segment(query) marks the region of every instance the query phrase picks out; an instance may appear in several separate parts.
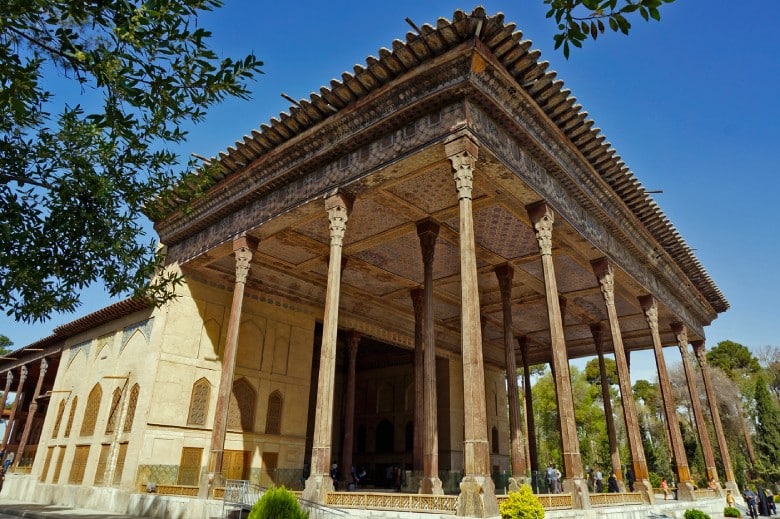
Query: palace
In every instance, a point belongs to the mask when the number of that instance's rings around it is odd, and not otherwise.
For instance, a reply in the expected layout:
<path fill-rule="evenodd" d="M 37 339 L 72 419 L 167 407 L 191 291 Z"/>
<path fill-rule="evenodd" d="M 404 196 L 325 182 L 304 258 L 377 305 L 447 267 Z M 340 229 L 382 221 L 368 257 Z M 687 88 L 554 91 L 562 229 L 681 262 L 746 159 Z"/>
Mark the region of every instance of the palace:
<path fill-rule="evenodd" d="M 125 300 L 54 330 L 53 334 L 0 360 L 6 396 L 16 393 L 3 447 L 16 455 L 2 493 L 16 498 L 146 514 L 163 489 L 191 497 L 181 506 L 196 518 L 229 479 L 297 488 L 308 501 L 336 506 L 354 465 L 374 488 L 402 486 L 405 494 L 452 497 L 451 514 L 489 518 L 498 515 L 498 496 L 540 470 L 535 443 L 528 366 L 550 364 L 554 376 L 560 422 L 563 491 L 569 507 L 587 509 L 599 504 L 585 484 L 569 372 L 570 358 L 615 356 L 623 412 L 615 419 L 608 394 L 604 400 L 614 470 L 624 491 L 622 466 L 632 467 L 638 503 L 654 503 L 629 376 L 631 351 L 654 350 L 679 500 L 696 500 L 662 349 L 671 345 L 680 348 L 691 390 L 697 391 L 688 356 L 690 343 L 704 375 L 707 403 L 693 402 L 708 478 L 737 489 L 704 357 L 705 328 L 729 305 L 679 234 L 562 83 L 514 25 L 478 9 L 424 26 L 359 65 L 211 160 L 219 172 L 207 178 L 185 178 L 174 193 L 162 193 L 150 208 L 170 268 L 185 280 L 174 303 L 152 310 L 137 300 Z M 631 459 L 620 459 L 614 419 L 623 423 Z M 719 474 L 706 422 L 715 424 Z M 525 398 L 518 387 L 517 371 L 524 373 Z"/>

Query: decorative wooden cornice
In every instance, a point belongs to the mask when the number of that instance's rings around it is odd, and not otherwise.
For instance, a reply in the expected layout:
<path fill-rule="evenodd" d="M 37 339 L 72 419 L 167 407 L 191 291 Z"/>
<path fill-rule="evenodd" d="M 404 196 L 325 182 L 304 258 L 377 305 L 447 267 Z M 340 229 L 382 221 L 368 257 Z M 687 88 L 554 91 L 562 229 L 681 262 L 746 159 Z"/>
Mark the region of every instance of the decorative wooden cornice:
<path fill-rule="evenodd" d="M 368 56 L 365 65 L 356 65 L 351 73 L 343 73 L 341 81 L 332 81 L 329 88 L 324 88 L 290 107 L 289 113 L 283 113 L 236 143 L 212 161 L 220 169 L 209 181 L 211 186 L 223 184 L 245 170 L 262 157 L 274 153 L 280 146 L 309 132 L 316 127 L 343 116 L 345 110 L 359 107 L 362 100 L 418 68 L 429 65 L 442 55 L 468 42 L 478 43 L 489 51 L 516 81 L 515 88 L 526 92 L 550 120 L 579 151 L 595 172 L 608 186 L 660 246 L 656 254 L 669 256 L 717 313 L 729 309 L 729 304 L 675 228 L 619 156 L 561 81 L 556 79 L 556 72 L 548 71 L 549 63 L 538 61 L 541 55 L 512 23 L 505 24 L 503 14 L 488 16 L 481 6 L 468 14 L 459 10 L 454 12 L 452 21 L 440 17 L 435 26 L 424 24 L 419 33 L 408 32 L 405 41 L 395 40 L 391 49 L 379 49 L 379 57 Z M 199 191 L 189 190 L 185 179 L 175 198 L 160 197 L 153 213 L 165 215 L 157 219 L 158 225 L 176 214 L 193 201 L 182 193 Z M 281 179 L 268 179 L 267 186 L 278 185 Z"/>

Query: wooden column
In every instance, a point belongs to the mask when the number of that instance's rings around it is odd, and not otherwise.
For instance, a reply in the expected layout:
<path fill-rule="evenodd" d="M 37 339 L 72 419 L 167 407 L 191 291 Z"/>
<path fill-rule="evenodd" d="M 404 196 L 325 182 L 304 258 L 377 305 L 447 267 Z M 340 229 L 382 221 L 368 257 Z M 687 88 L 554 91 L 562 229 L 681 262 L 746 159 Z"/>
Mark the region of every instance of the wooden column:
<path fill-rule="evenodd" d="M 423 321 L 424 289 L 416 288 L 409 291 L 412 300 L 415 319 L 414 377 L 415 381 L 414 389 L 415 393 L 414 408 L 413 470 L 413 481 L 411 487 L 419 487 L 424 468 L 424 447 L 425 437 L 424 374 Z"/>
<path fill-rule="evenodd" d="M 322 343 L 321 350 L 311 463 L 311 473 L 305 484 L 303 497 L 308 500 L 324 504 L 327 492 L 334 491 L 333 483 L 329 475 L 332 449 L 332 429 L 337 337 L 341 274 L 342 245 L 349 213 L 352 206 L 352 200 L 344 194 L 336 192 L 325 199 L 325 206 L 329 219 L 330 241 L 330 250 L 328 274 L 323 321 Z"/>
<path fill-rule="evenodd" d="M 537 482 L 536 478 L 539 472 L 538 458 L 535 431 L 535 424 L 533 408 L 532 391 L 530 376 L 530 367 L 528 363 L 528 340 L 526 336 L 521 336 L 517 338 L 519 346 L 524 372 L 524 391 L 526 426 L 526 437 L 528 448 L 528 458 L 534 484 Z"/>
<path fill-rule="evenodd" d="M 544 277 L 550 335 L 553 372 L 554 376 L 563 450 L 564 479 L 563 484 L 564 492 L 572 492 L 575 508 L 590 508 L 587 485 L 584 477 L 575 420 L 570 373 L 568 362 L 560 303 L 552 255 L 552 237 L 554 214 L 547 204 L 540 203 L 527 207 L 529 216 L 533 224 L 540 250 Z"/>
<path fill-rule="evenodd" d="M 342 475 L 347 483 L 350 483 L 351 473 L 353 462 L 352 456 L 353 448 L 354 415 L 355 399 L 356 358 L 361 337 L 359 332 L 353 331 L 349 334 L 348 341 L 348 367 L 346 384 L 345 405 L 345 413 L 343 439 L 342 468 Z"/>
<path fill-rule="evenodd" d="M 439 477 L 439 460 L 437 407 L 436 350 L 434 320 L 433 264 L 435 252 L 435 246 L 439 231 L 439 226 L 435 221 L 427 220 L 417 224 L 417 230 L 422 254 L 424 279 L 423 284 L 423 300 L 422 311 L 423 333 L 423 368 L 424 378 L 423 393 L 424 419 L 423 475 L 419 487 L 419 493 L 440 495 L 444 493 L 442 483 Z"/>
<path fill-rule="evenodd" d="M 642 492 L 644 500 L 652 504 L 654 500 L 654 493 L 649 478 L 649 473 L 643 447 L 640 426 L 630 378 L 628 356 L 624 346 L 614 296 L 614 275 L 612 267 L 608 260 L 603 258 L 592 262 L 593 271 L 599 283 L 607 311 L 616 365 L 625 425 L 635 480 L 634 486 L 636 491 Z"/>
<path fill-rule="evenodd" d="M 687 383 L 694 415 L 698 435 L 702 451 L 708 483 L 710 480 L 719 481 L 713 452 L 709 436 L 708 429 L 703 413 L 696 380 L 696 376 L 691 366 L 689 359 L 687 329 L 682 323 L 673 323 L 672 328 L 678 343 L 682 359 L 684 371 Z"/>
<path fill-rule="evenodd" d="M 2 397 L 0 399 L 0 410 L 4 410 L 7 400 L 8 395 L 14 378 L 13 373 L 10 369 L 6 375 L 6 382 Z"/>
<path fill-rule="evenodd" d="M 464 477 L 460 484 L 460 494 L 457 507 L 457 516 L 492 517 L 498 515 L 498 506 L 495 494 L 495 487 L 490 475 L 490 451 L 487 433 L 487 419 L 481 330 L 480 325 L 480 308 L 472 208 L 473 178 L 478 151 L 477 143 L 467 136 L 461 136 L 445 144 L 445 152 L 452 165 L 459 203 L 459 239 L 461 290 L 461 345 L 464 387 Z"/>
<path fill-rule="evenodd" d="M 717 396 L 712 385 L 711 377 L 707 361 L 704 340 L 700 341 L 694 341 L 691 343 L 701 371 L 711 417 L 720 454 L 724 470 L 725 487 L 732 490 L 735 495 L 741 495 L 735 479 L 729 452 L 719 412 Z"/>
<path fill-rule="evenodd" d="M 6 451 L 6 456 L 8 456 L 8 445 L 10 437 L 10 434 L 14 425 L 15 417 L 23 386 L 26 380 L 28 372 L 27 367 L 23 365 L 20 369 L 20 374 L 19 381 L 12 406 L 9 418 L 7 422 L 0 450 Z"/>
<path fill-rule="evenodd" d="M 611 470 L 615 475 L 621 492 L 625 492 L 625 484 L 623 480 L 622 467 L 617 441 L 616 431 L 610 393 L 610 383 L 607 376 L 603 350 L 603 326 L 599 323 L 590 325 L 591 331 L 597 351 L 600 373 L 601 390 L 607 427 L 611 464 Z"/>
<path fill-rule="evenodd" d="M 234 240 L 233 245 L 235 260 L 235 282 L 225 344 L 223 352 L 222 365 L 211 439 L 209 471 L 200 486 L 199 497 L 204 498 L 209 497 L 213 488 L 222 485 L 222 470 L 228 411 L 233 382 L 245 285 L 249 272 L 252 255 L 256 251 L 258 243 L 256 239 L 248 236 L 242 236 Z"/>
<path fill-rule="evenodd" d="M 509 264 L 504 264 L 494 268 L 502 298 L 505 363 L 508 396 L 510 437 L 510 451 L 512 475 L 509 479 L 509 489 L 518 490 L 520 484 L 525 483 L 526 477 L 526 464 L 524 448 L 521 435 L 519 392 L 517 377 L 517 366 L 515 356 L 515 348 L 513 332 L 513 321 L 511 303 L 511 297 L 513 270 Z"/>
<path fill-rule="evenodd" d="M 676 412 L 676 408 L 663 352 L 659 331 L 657 302 L 653 296 L 648 295 L 639 297 L 652 338 L 663 404 L 674 467 L 676 473 L 678 489 L 677 494 L 678 500 L 689 501 L 695 500 L 695 496 Z"/>
<path fill-rule="evenodd" d="M 29 437 L 34 419 L 37 411 L 38 405 L 37 399 L 40 394 L 42 384 L 48 368 L 48 363 L 44 357 L 40 363 L 39 375 L 36 384 L 32 398 L 29 403 L 27 417 L 18 448 L 14 459 L 13 466 L 18 466 L 23 456 Z"/>

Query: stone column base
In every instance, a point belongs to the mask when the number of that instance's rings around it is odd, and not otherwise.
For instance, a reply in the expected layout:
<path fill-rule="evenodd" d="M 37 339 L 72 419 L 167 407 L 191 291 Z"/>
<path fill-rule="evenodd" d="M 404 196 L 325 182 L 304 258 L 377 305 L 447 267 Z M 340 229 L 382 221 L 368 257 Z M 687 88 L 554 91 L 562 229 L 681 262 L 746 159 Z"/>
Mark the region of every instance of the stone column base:
<path fill-rule="evenodd" d="M 443 486 L 441 480 L 436 476 L 428 477 L 422 476 L 419 483 L 418 492 L 419 494 L 444 495 Z"/>
<path fill-rule="evenodd" d="M 735 481 L 726 481 L 724 487 L 725 485 L 725 490 L 731 490 L 733 495 L 738 498 L 738 497 L 742 495 Z M 725 491 L 724 494 L 725 496 Z"/>
<path fill-rule="evenodd" d="M 587 481 L 578 477 L 572 478 L 564 479 L 562 486 L 564 493 L 571 493 L 573 500 L 573 509 L 590 509 L 589 491 Z"/>
<path fill-rule="evenodd" d="M 302 496 L 305 499 L 320 504 L 326 504 L 326 496 L 328 492 L 333 492 L 334 488 L 333 481 L 330 475 L 313 474 L 306 480 L 304 490 Z"/>
<path fill-rule="evenodd" d="M 677 501 L 695 501 L 696 499 L 693 484 L 689 481 L 677 484 Z"/>
<path fill-rule="evenodd" d="M 224 487 L 224 480 L 223 475 L 211 472 L 207 472 L 202 474 L 199 484 L 199 488 L 198 497 L 201 499 L 211 499 L 213 493 L 213 489 L 219 487 Z"/>
<path fill-rule="evenodd" d="M 457 500 L 456 511 L 456 515 L 460 516 L 475 517 L 497 517 L 499 514 L 494 483 L 490 477 L 482 476 L 465 476 L 460 483 L 460 493 Z"/>
<path fill-rule="evenodd" d="M 642 493 L 643 498 L 644 502 L 651 505 L 655 504 L 655 496 L 653 488 L 648 478 L 634 481 L 634 490 Z"/>
<path fill-rule="evenodd" d="M 507 492 L 515 492 L 519 491 L 521 486 L 525 484 L 529 486 L 529 479 L 524 476 L 514 476 L 508 478 L 508 483 Z"/>

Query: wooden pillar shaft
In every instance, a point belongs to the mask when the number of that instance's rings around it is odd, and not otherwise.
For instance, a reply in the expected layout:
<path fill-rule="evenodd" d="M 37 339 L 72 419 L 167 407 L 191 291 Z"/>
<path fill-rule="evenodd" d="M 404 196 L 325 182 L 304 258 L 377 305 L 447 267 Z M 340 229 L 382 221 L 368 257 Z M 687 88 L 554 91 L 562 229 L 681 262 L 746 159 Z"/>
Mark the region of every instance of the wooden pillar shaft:
<path fill-rule="evenodd" d="M 635 489 L 643 493 L 644 499 L 649 503 L 654 503 L 654 493 L 649 478 L 649 474 L 643 446 L 638 416 L 631 383 L 629 370 L 628 355 L 624 347 L 614 296 L 614 274 L 611 264 L 605 259 L 599 259 L 592 263 L 594 273 L 599 283 L 603 298 L 606 306 L 617 372 L 625 425 L 635 483 Z"/>
<path fill-rule="evenodd" d="M 355 402 L 356 376 L 356 359 L 361 336 L 359 332 L 354 331 L 350 333 L 348 340 L 348 361 L 347 378 L 345 400 L 345 410 L 343 440 L 342 467 L 342 475 L 345 481 L 350 482 L 351 472 L 353 464 L 352 454 L 353 452 L 353 441 Z"/>
<path fill-rule="evenodd" d="M 6 451 L 10 440 L 10 435 L 12 431 L 14 424 L 19 401 L 22 393 L 22 389 L 27 377 L 28 371 L 27 367 L 23 365 L 20 369 L 20 375 L 18 384 L 8 421 L 7 421 L 2 443 L 0 450 Z"/>
<path fill-rule="evenodd" d="M 33 422 L 37 411 L 38 405 L 37 398 L 39 397 L 43 381 L 47 371 L 48 363 L 44 357 L 40 363 L 40 367 L 39 374 L 33 394 L 32 398 L 29 403 L 27 416 L 22 434 L 14 461 L 14 466 L 18 466 L 23 456 L 30 434 Z"/>
<path fill-rule="evenodd" d="M 444 493 L 442 483 L 439 477 L 439 460 L 437 403 L 436 350 L 434 319 L 433 265 L 435 254 L 436 243 L 439 231 L 439 225 L 430 219 L 417 224 L 417 230 L 423 262 L 422 345 L 423 353 L 423 410 L 424 418 L 422 422 L 424 427 L 423 442 L 423 474 L 419 488 L 419 493 L 440 495 Z"/>
<path fill-rule="evenodd" d="M 306 483 L 304 498 L 319 503 L 325 503 L 326 494 L 334 488 L 329 473 L 332 451 L 332 431 L 337 338 L 343 240 L 349 213 L 352 206 L 352 200 L 341 193 L 335 193 L 325 198 L 325 207 L 328 215 L 330 235 L 330 251 L 323 321 L 322 344 L 321 348 L 311 463 L 311 474 Z"/>
<path fill-rule="evenodd" d="M 724 470 L 724 475 L 726 486 L 732 489 L 735 493 L 739 494 L 735 479 L 729 452 L 719 412 L 717 396 L 712 385 L 711 377 L 705 351 L 704 341 L 693 341 L 692 345 L 696 358 L 701 370 L 705 391 L 707 397 L 708 405 Z"/>
<path fill-rule="evenodd" d="M 535 423 L 533 407 L 532 390 L 530 375 L 530 367 L 528 363 L 528 340 L 526 336 L 520 336 L 518 340 L 524 372 L 524 388 L 525 412 L 527 428 L 527 440 L 529 455 L 529 464 L 533 477 L 539 472 L 538 456 L 537 451 L 535 431 Z"/>
<path fill-rule="evenodd" d="M 658 376 L 671 451 L 678 484 L 678 500 L 695 500 L 688 463 L 679 426 L 674 399 L 664 356 L 659 332 L 658 313 L 658 306 L 654 296 L 641 296 L 639 299 L 643 309 L 648 326 L 651 332 L 653 346 L 657 367 Z"/>
<path fill-rule="evenodd" d="M 505 264 L 495 268 L 496 274 L 502 298 L 503 323 L 506 379 L 508 396 L 510 437 L 510 452 L 512 475 L 516 478 L 524 478 L 526 474 L 526 464 L 524 448 L 521 435 L 519 391 L 517 379 L 517 367 L 515 355 L 515 347 L 513 333 L 513 323 L 511 303 L 511 297 L 513 270 L 510 265 Z"/>
<path fill-rule="evenodd" d="M 717 482 L 718 478 L 713 451 L 710 441 L 707 425 L 705 421 L 698 390 L 695 374 L 693 370 L 689 359 L 687 330 L 682 323 L 674 323 L 671 328 L 675 334 L 680 351 L 691 402 L 698 435 L 706 470 L 707 477 L 707 481 L 713 480 Z"/>
<path fill-rule="evenodd" d="M 622 491 L 626 490 L 623 482 L 622 467 L 617 441 L 617 437 L 610 392 L 610 383 L 606 371 L 606 366 L 603 349 L 603 332 L 601 324 L 594 324 L 590 326 L 598 357 L 601 390 L 607 428 L 611 463 L 611 470 L 615 474 L 618 484 Z"/>

